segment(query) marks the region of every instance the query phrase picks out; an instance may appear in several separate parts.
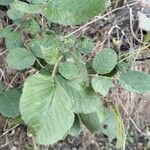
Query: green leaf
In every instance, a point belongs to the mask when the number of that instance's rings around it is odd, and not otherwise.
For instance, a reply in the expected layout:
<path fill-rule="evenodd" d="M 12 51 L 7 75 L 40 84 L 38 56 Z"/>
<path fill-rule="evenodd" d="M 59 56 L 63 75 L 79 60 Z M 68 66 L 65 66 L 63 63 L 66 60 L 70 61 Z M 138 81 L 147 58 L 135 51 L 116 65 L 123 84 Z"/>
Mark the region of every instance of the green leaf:
<path fill-rule="evenodd" d="M 119 80 L 120 83 L 122 87 L 129 91 L 134 92 L 141 93 L 141 94 L 145 93 L 149 93 L 150 91 L 150 75 L 146 73 L 142 72 L 132 71 L 128 71 L 130 72 L 127 72 L 122 75 L 121 76 Z"/>
<path fill-rule="evenodd" d="M 31 20 L 25 20 L 27 21 L 23 23 L 23 27 L 26 32 L 34 34 L 40 32 L 40 27 L 37 21 L 33 19 L 29 19 Z"/>
<path fill-rule="evenodd" d="M 93 42 L 90 38 L 86 37 L 82 37 L 76 41 L 76 47 L 78 51 L 82 54 L 86 54 L 91 52 L 92 51 L 94 47 L 94 43 Z"/>
<path fill-rule="evenodd" d="M 0 5 L 9 5 L 15 0 L 0 0 Z"/>
<path fill-rule="evenodd" d="M 42 4 L 47 3 L 47 0 L 26 0 L 29 2 L 35 4 Z"/>
<path fill-rule="evenodd" d="M 102 105 L 103 104 L 100 104 L 96 111 L 97 112 L 95 112 L 88 114 L 80 114 L 80 117 L 82 122 L 92 133 L 99 132 L 100 132 L 102 127 L 101 126 L 102 122 L 103 124 L 104 118 L 104 109 Z"/>
<path fill-rule="evenodd" d="M 0 30 L 0 38 L 3 38 L 7 36 L 11 33 L 11 28 L 9 27 L 5 27 L 1 29 Z"/>
<path fill-rule="evenodd" d="M 58 69 L 60 74 L 65 78 L 69 80 L 71 80 L 77 77 L 78 76 L 78 72 L 79 72 L 78 68 L 74 63 L 68 62 L 62 62 L 64 63 L 60 63 Z"/>
<path fill-rule="evenodd" d="M 102 74 L 106 74 L 110 72 L 114 69 L 116 64 L 117 64 L 117 55 L 115 51 L 109 48 L 106 48 L 101 51 L 102 52 L 97 53 L 93 61 L 93 67 L 96 72 Z"/>
<path fill-rule="evenodd" d="M 117 140 L 116 147 L 119 148 L 123 147 L 125 140 L 125 130 L 124 126 L 123 121 L 120 114 L 118 110 L 115 106 L 112 106 L 111 108 L 111 112 L 113 116 L 115 124 L 116 124 L 116 136 Z"/>
<path fill-rule="evenodd" d="M 41 69 L 39 73 L 43 75 L 50 76 L 50 74 L 52 74 L 54 67 L 53 65 L 45 65 L 47 66 L 43 66 L 45 67 Z"/>
<path fill-rule="evenodd" d="M 122 119 L 116 107 L 114 106 L 110 106 L 110 108 L 105 109 L 105 119 L 103 123 L 103 133 L 107 135 L 111 141 L 112 140 L 115 138 L 117 138 L 116 148 L 117 146 L 117 148 L 121 148 L 123 146 L 125 138 L 125 131 Z"/>
<path fill-rule="evenodd" d="M 68 94 L 72 100 L 73 102 L 73 109 L 75 113 L 86 113 L 84 114 L 90 113 L 96 111 L 97 108 L 99 104 L 100 99 L 99 98 L 94 92 L 89 90 L 85 90 L 79 83 L 73 83 L 61 78 L 59 78 L 59 80 L 61 84 L 61 85 Z"/>
<path fill-rule="evenodd" d="M 21 70 L 28 68 L 30 68 L 34 63 L 35 62 L 35 58 L 33 54 L 28 50 L 24 48 L 17 48 L 10 50 L 7 57 L 7 62 L 10 68 Z"/>
<path fill-rule="evenodd" d="M 127 72 L 127 71 L 131 70 L 131 63 L 127 62 L 121 62 L 117 64 L 117 67 L 118 71 L 119 71 L 123 73 Z"/>
<path fill-rule="evenodd" d="M 34 54 L 35 55 L 40 58 L 43 58 L 42 50 L 41 49 L 42 47 L 46 47 L 46 48 L 50 47 L 51 43 L 50 45 L 51 41 L 50 43 L 50 38 L 48 37 L 39 37 L 41 38 L 36 38 L 31 40 L 28 44 L 28 45 Z"/>
<path fill-rule="evenodd" d="M 79 132 L 80 134 L 81 129 L 80 120 L 78 116 L 79 115 L 75 115 L 75 119 L 73 125 L 69 131 L 69 135 L 74 136 L 76 136 Z"/>
<path fill-rule="evenodd" d="M 63 47 L 63 46 L 59 38 L 56 38 L 58 37 L 54 34 L 50 35 L 50 45 L 49 47 L 45 46 L 46 45 L 41 46 L 41 49 L 43 57 L 48 64 L 55 64 L 58 60 L 60 57 L 60 52 Z"/>
<path fill-rule="evenodd" d="M 90 19 L 96 15 L 100 14 L 104 9 L 105 11 L 106 6 L 108 5 L 108 1 L 106 0 L 91 0 L 93 1 L 85 0 L 80 1 L 74 0 L 67 1 L 65 0 L 60 0 L 54 1 L 56 0 L 53 0 L 49 1 L 47 9 L 45 11 L 45 16 L 52 22 L 67 25 L 77 25 L 89 20 Z"/>
<path fill-rule="evenodd" d="M 96 94 L 93 90 L 86 86 L 86 83 L 87 77 L 83 76 L 79 76 L 79 77 L 69 81 L 64 79 L 61 77 L 58 78 L 58 80 L 63 88 L 70 97 L 71 100 L 72 98 L 73 104 L 73 109 L 75 113 L 83 113 L 87 114 L 88 113 L 95 112 L 97 109 L 100 99 L 98 95 L 96 95 Z M 85 79 L 82 79 L 83 78 Z"/>
<path fill-rule="evenodd" d="M 150 42 L 150 31 L 145 34 L 147 35 L 144 35 L 144 42 Z"/>
<path fill-rule="evenodd" d="M 40 74 L 37 74 L 27 79 L 24 85 L 23 92 L 21 99 L 20 105 L 20 109 L 22 116 L 22 117 L 26 124 L 33 128 L 35 130 L 36 134 L 36 141 L 40 144 L 48 145 L 49 144 L 53 144 L 64 137 L 67 132 L 71 127 L 73 125 L 74 119 L 74 114 L 71 109 L 72 109 L 72 102 L 67 94 L 59 84 L 59 83 L 55 81 L 52 77 L 48 77 Z"/>
<path fill-rule="evenodd" d="M 0 113 L 6 117 L 12 118 L 16 117 L 20 115 L 19 107 L 20 95 L 21 95 L 20 92 L 19 92 L 15 90 L 9 89 L 11 90 L 9 90 L 6 92 L 2 94 L 0 94 Z"/>
<path fill-rule="evenodd" d="M 13 20 L 17 20 L 24 17 L 25 14 L 17 10 L 13 7 L 13 4 L 11 7 L 7 12 L 8 17 Z"/>
<path fill-rule="evenodd" d="M 11 124 L 11 126 L 14 126 L 18 124 L 23 124 L 24 123 L 21 117 L 22 116 L 20 116 L 13 118 L 9 119 L 9 124 Z"/>
<path fill-rule="evenodd" d="M 68 50 L 74 47 L 76 41 L 76 37 L 73 35 L 72 35 L 68 37 L 63 39 L 64 44 L 66 48 L 67 48 L 69 49 L 64 49 L 63 48 L 63 53 L 67 52 L 66 51 L 66 50 L 70 51 Z M 66 36 L 70 34 L 68 32 L 68 34 Z M 62 36 L 62 38 L 63 38 L 63 37 Z"/>
<path fill-rule="evenodd" d="M 95 91 L 95 92 L 99 92 L 101 95 L 106 96 L 108 93 L 111 87 L 113 87 L 113 84 L 111 80 L 106 77 L 100 76 L 95 76 L 94 78 L 93 76 L 91 83 L 92 81 L 92 86 Z"/>
<path fill-rule="evenodd" d="M 23 46 L 22 45 L 21 35 L 17 32 L 11 32 L 10 34 L 5 37 L 5 42 L 7 50 L 8 49 L 13 49 L 19 47 Z"/>
<path fill-rule="evenodd" d="M 60 52 L 58 48 L 54 49 L 56 48 L 52 49 L 52 47 L 47 48 L 43 47 L 41 48 L 43 57 L 45 61 L 49 64 L 55 64 L 58 60 L 60 57 Z"/>
<path fill-rule="evenodd" d="M 112 139 L 117 138 L 117 145 L 116 143 L 117 148 L 119 148 L 123 146 L 125 138 L 125 132 L 123 122 L 119 113 L 117 109 L 113 106 L 112 106 L 109 108 L 105 108 L 102 106 L 99 108 L 98 108 L 96 112 L 89 114 L 80 114 L 80 117 L 82 122 L 91 132 L 95 133 L 103 133 L 108 136 L 110 140 L 114 140 Z"/>
<path fill-rule="evenodd" d="M 4 88 L 1 82 L 0 83 L 0 94 L 3 93 Z"/>
<path fill-rule="evenodd" d="M 24 2 L 18 1 L 17 1 L 13 3 L 14 8 L 19 11 L 25 13 L 33 14 L 34 13 L 39 14 L 37 13 L 42 13 L 44 7 L 43 7 L 40 5 L 29 4 Z"/>
<path fill-rule="evenodd" d="M 84 64 L 85 63 L 82 56 L 79 52 L 75 50 L 75 51 L 72 52 L 72 56 L 75 62 L 80 62 L 78 63 Z M 85 70 L 85 72 L 86 72 L 86 71 Z"/>

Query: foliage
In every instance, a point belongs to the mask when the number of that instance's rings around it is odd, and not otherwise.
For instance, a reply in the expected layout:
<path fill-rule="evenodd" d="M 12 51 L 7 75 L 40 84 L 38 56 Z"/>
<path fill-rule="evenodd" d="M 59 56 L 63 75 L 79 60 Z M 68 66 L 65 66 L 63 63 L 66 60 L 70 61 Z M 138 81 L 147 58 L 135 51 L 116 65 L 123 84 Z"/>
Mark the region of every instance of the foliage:
<path fill-rule="evenodd" d="M 11 90 L 4 92 L 6 93 L 0 93 L 0 105 L 1 103 L 0 108 L 0 113 L 5 116 L 8 117 L 13 117 L 13 118 L 18 116 L 19 115 L 20 115 L 19 105 L 19 101 L 20 99 L 21 93 L 16 90 L 10 89 Z"/>
<path fill-rule="evenodd" d="M 122 61 L 121 59 L 113 49 L 109 48 L 99 49 L 90 65 L 86 61 L 84 56 L 92 53 L 95 46 L 92 40 L 86 36 L 78 38 L 71 36 L 64 37 L 61 33 L 56 33 L 43 25 L 42 19 L 46 17 L 50 23 L 57 23 L 65 25 L 78 25 L 87 21 L 105 9 L 108 4 L 108 0 L 92 0 L 94 1 L 84 0 L 81 1 L 73 0 L 68 1 L 64 0 L 28 0 L 29 3 L 17 0 L 0 0 L 0 5 L 9 5 L 7 14 L 10 19 L 15 23 L 16 29 L 12 27 L 5 27 L 0 30 L 0 38 L 4 38 L 6 47 L 8 51 L 7 60 L 8 66 L 19 71 L 33 67 L 38 70 L 37 74 L 30 76 L 26 79 L 21 93 L 14 89 L 5 89 L 0 83 L 0 113 L 4 116 L 9 118 L 22 117 L 22 119 L 28 126 L 35 138 L 37 143 L 46 145 L 53 144 L 67 136 L 68 134 L 73 135 L 80 132 L 81 124 L 83 124 L 93 133 L 97 132 L 106 134 L 111 140 L 117 137 L 117 147 L 122 147 L 124 143 L 125 133 L 124 125 L 118 110 L 113 104 L 109 104 L 106 108 L 103 104 L 103 99 L 109 92 L 110 88 L 115 87 L 114 83 L 117 83 L 124 88 L 132 92 L 142 93 L 146 93 L 150 92 L 150 75 L 145 73 L 134 71 L 130 71 L 130 66 L 126 61 Z M 21 33 L 25 34 L 27 38 L 25 40 Z M 41 20 L 37 19 L 42 16 Z"/>
<path fill-rule="evenodd" d="M 115 67 L 117 63 L 117 55 L 114 50 L 110 49 L 111 48 L 107 48 L 105 49 L 104 49 L 96 55 L 93 61 L 93 68 L 97 73 L 102 74 L 106 74 L 111 72 Z"/>

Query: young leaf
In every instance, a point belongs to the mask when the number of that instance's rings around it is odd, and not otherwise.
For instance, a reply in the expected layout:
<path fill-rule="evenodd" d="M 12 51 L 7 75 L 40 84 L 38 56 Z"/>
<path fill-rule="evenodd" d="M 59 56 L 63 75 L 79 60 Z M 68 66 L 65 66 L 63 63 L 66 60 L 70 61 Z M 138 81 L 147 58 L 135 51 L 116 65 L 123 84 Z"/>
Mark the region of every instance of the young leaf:
<path fill-rule="evenodd" d="M 9 89 L 11 90 L 6 91 L 8 92 L 2 93 L 0 95 L 0 113 L 6 117 L 12 118 L 16 117 L 20 115 L 19 107 L 20 95 L 21 95 L 20 92 L 19 92 L 15 90 Z"/>
<path fill-rule="evenodd" d="M 67 52 L 69 51 L 65 51 L 74 47 L 76 41 L 76 37 L 73 35 L 70 36 L 68 38 L 64 38 L 63 42 L 66 48 L 69 48 L 67 49 L 63 49 L 63 53 Z M 68 35 L 68 34 L 67 33 L 67 35 Z M 62 36 L 62 38 L 63 38 L 63 37 Z"/>
<path fill-rule="evenodd" d="M 28 45 L 34 54 L 35 55 L 40 58 L 43 58 L 42 49 L 42 47 L 46 47 L 47 48 L 51 46 L 51 41 L 49 37 L 39 37 L 41 38 L 36 38 L 31 40 L 28 44 Z"/>
<path fill-rule="evenodd" d="M 92 51 L 94 47 L 94 43 L 93 42 L 90 38 L 86 37 L 82 37 L 79 39 L 77 39 L 76 43 L 76 47 L 78 51 L 82 54 L 86 54 L 91 52 Z"/>
<path fill-rule="evenodd" d="M 29 19 L 31 20 L 27 20 L 24 24 L 23 22 L 23 27 L 26 32 L 34 34 L 40 32 L 40 27 L 37 21 L 33 19 Z"/>
<path fill-rule="evenodd" d="M 28 50 L 24 48 L 16 48 L 11 50 L 10 50 L 7 57 L 7 62 L 10 68 L 21 70 L 31 67 L 34 63 L 35 62 L 35 58 L 33 54 Z"/>
<path fill-rule="evenodd" d="M 53 144 L 64 137 L 67 132 L 71 127 L 73 125 L 74 119 L 74 114 L 71 109 L 72 109 L 72 102 L 67 94 L 62 88 L 52 77 L 48 77 L 40 74 L 37 74 L 27 79 L 24 85 L 23 92 L 22 97 L 21 95 L 20 109 L 22 117 L 26 124 L 33 128 L 36 132 L 36 141 L 40 144 L 48 145 L 49 144 Z"/>
<path fill-rule="evenodd" d="M 109 48 L 106 48 L 104 49 L 100 52 L 97 54 L 96 55 L 93 61 L 93 69 L 98 73 L 102 74 L 106 74 L 112 71 L 116 65 L 117 63 L 117 55 L 115 51 Z"/>
<path fill-rule="evenodd" d="M 119 81 L 121 86 L 129 91 L 134 92 L 141 93 L 141 94 L 145 93 L 149 93 L 150 91 L 150 75 L 146 73 L 134 71 L 129 71 L 125 73 L 120 77 Z"/>
<path fill-rule="evenodd" d="M 60 53 L 62 48 L 63 48 L 63 44 L 59 38 L 55 33 L 53 33 L 49 35 L 50 43 L 49 41 L 50 46 L 47 46 L 47 44 L 42 46 L 41 45 L 41 49 L 43 57 L 48 64 L 52 64 L 51 65 L 56 63 L 60 57 Z"/>
<path fill-rule="evenodd" d="M 90 19 L 96 15 L 97 15 L 105 9 L 108 4 L 108 0 L 91 0 L 93 1 L 85 0 L 80 1 L 74 0 L 70 0 L 68 1 L 64 0 L 60 0 L 54 1 L 56 0 L 51 0 L 48 4 L 47 10 L 46 8 L 45 11 L 45 16 L 52 22 L 67 25 L 77 25 L 82 23 Z"/>
<path fill-rule="evenodd" d="M 91 83 L 92 81 L 92 86 L 95 91 L 95 92 L 99 92 L 101 95 L 106 96 L 109 91 L 112 86 L 113 88 L 113 84 L 111 80 L 105 77 L 101 76 L 95 76 L 94 78 L 93 76 Z"/>
<path fill-rule="evenodd" d="M 52 65 L 56 63 L 60 57 L 60 52 L 58 47 L 54 47 L 54 49 L 51 45 L 49 48 L 43 47 L 41 47 L 42 53 L 44 59 L 47 63 Z"/>
<path fill-rule="evenodd" d="M 23 46 L 22 45 L 22 42 L 20 34 L 17 32 L 12 32 L 6 36 L 5 39 L 6 48 L 9 49 L 13 49 L 19 47 Z"/>
<path fill-rule="evenodd" d="M 78 68 L 74 63 L 68 62 L 62 62 L 64 63 L 60 63 L 58 69 L 60 74 L 65 78 L 69 80 L 71 80 L 77 77 L 78 76 L 78 72 L 79 72 Z"/>

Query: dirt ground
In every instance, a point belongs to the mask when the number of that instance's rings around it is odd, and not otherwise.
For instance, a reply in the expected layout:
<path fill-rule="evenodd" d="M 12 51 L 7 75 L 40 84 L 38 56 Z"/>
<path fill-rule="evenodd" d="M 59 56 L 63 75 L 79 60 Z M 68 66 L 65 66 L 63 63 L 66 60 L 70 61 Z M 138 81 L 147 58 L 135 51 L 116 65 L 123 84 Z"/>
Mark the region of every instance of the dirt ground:
<path fill-rule="evenodd" d="M 136 4 L 131 7 L 133 12 L 133 28 L 131 30 L 131 25 L 128 6 L 120 9 L 120 10 L 110 14 L 110 15 L 98 20 L 82 29 L 74 35 L 79 36 L 86 35 L 92 38 L 95 44 L 95 52 L 100 48 L 107 47 L 111 47 L 115 49 L 118 55 L 126 53 L 130 50 L 135 50 L 139 48 L 142 44 L 138 41 L 136 39 L 131 31 L 133 30 L 135 34 L 138 39 L 142 39 L 148 32 L 142 31 L 138 28 L 137 16 L 137 12 L 142 10 L 140 5 Z M 0 150 L 63 150 L 117 150 L 115 147 L 115 138 L 113 141 L 109 141 L 106 135 L 100 134 L 92 135 L 84 126 L 80 134 L 74 137 L 70 136 L 63 140 L 51 146 L 40 146 L 35 143 L 31 135 L 27 133 L 27 127 L 23 124 L 14 124 L 13 121 L 3 117 L 0 114 Z M 120 110 L 126 129 L 126 141 L 125 150 L 150 150 L 150 94 L 145 95 L 141 95 L 127 92 L 118 86 L 110 91 L 106 98 L 118 106 Z M 9 87 L 15 88 L 21 86 L 28 75 L 36 73 L 36 69 L 32 68 L 18 73 L 14 70 L 10 69 L 7 65 L 6 61 L 7 51 L 5 48 L 4 40 L 0 38 L 0 79 L 6 87 L 11 86 Z M 135 57 L 140 61 L 135 61 L 132 66 L 133 69 L 150 73 L 150 59 L 145 59 L 150 57 L 150 51 L 148 50 L 141 54 L 139 54 Z M 68 32 L 72 32 L 80 27 L 67 27 L 55 25 L 51 25 L 50 28 L 64 33 L 65 34 Z M 0 7 L 0 20 L 3 20 L 3 22 L 0 21 L 0 26 L 7 26 L 6 20 L 8 19 L 6 16 L 6 8 Z M 92 58 L 94 54 L 92 54 L 86 57 Z M 114 40 L 119 42 L 118 44 L 114 44 Z M 106 13 L 111 12 L 108 10 Z"/>

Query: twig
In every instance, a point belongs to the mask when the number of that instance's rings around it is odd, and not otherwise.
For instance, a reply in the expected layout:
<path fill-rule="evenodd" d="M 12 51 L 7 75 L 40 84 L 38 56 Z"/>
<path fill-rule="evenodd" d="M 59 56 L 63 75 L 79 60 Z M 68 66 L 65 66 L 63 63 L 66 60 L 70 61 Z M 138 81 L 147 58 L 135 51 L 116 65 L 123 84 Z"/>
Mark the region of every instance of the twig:
<path fill-rule="evenodd" d="M 0 70 L 0 75 L 1 73 L 0 78 L 1 81 L 3 77 L 4 81 L 5 79 L 5 75 L 3 71 L 2 70 L 1 68 Z"/>
<path fill-rule="evenodd" d="M 0 134 L 0 139 L 2 137 L 9 132 L 14 129 L 18 127 L 20 125 L 18 124 L 13 127 L 4 132 L 1 136 Z"/>
<path fill-rule="evenodd" d="M 146 45 L 148 46 L 145 46 L 136 50 L 137 51 L 133 51 L 128 53 L 130 55 L 126 57 L 117 62 L 117 64 L 118 64 L 123 61 L 132 56 L 138 53 L 142 53 L 142 51 L 143 51 L 149 47 L 150 45 Z M 123 56 L 128 55 L 126 54 L 122 54 L 124 55 L 120 55 L 120 57 Z"/>
<path fill-rule="evenodd" d="M 8 52 L 8 50 L 6 50 L 2 52 L 1 51 L 0 56 L 1 56 Z"/>
<path fill-rule="evenodd" d="M 98 47 L 105 43 L 107 39 L 111 36 L 112 33 L 115 28 L 120 29 L 117 25 L 116 26 L 112 26 L 110 30 L 109 30 L 107 35 L 104 40 L 100 43 L 97 44 L 94 50 L 94 52 L 97 48 Z"/>
<path fill-rule="evenodd" d="M 9 84 L 5 91 L 8 91 L 11 85 L 14 81 L 18 75 L 20 73 L 17 73 L 13 78 Z"/>
<path fill-rule="evenodd" d="M 139 128 L 134 121 L 130 116 L 128 112 L 121 101 L 119 101 L 121 105 L 121 106 L 124 110 L 127 115 L 128 115 L 129 119 L 137 130 L 138 132 L 144 134 L 142 135 L 146 135 L 146 133 L 142 132 Z"/>
<path fill-rule="evenodd" d="M 41 63 L 37 57 L 36 56 L 36 60 L 38 64 L 39 64 L 41 68 L 45 68 L 44 67 Z"/>
<path fill-rule="evenodd" d="M 130 7 L 129 11 L 130 11 L 129 15 L 130 13 L 130 27 L 131 33 L 133 36 L 139 43 L 144 44 L 148 44 L 148 42 L 144 42 L 139 39 L 138 38 L 135 34 L 133 29 L 133 25 L 132 22 L 133 18 L 132 9 Z"/>

